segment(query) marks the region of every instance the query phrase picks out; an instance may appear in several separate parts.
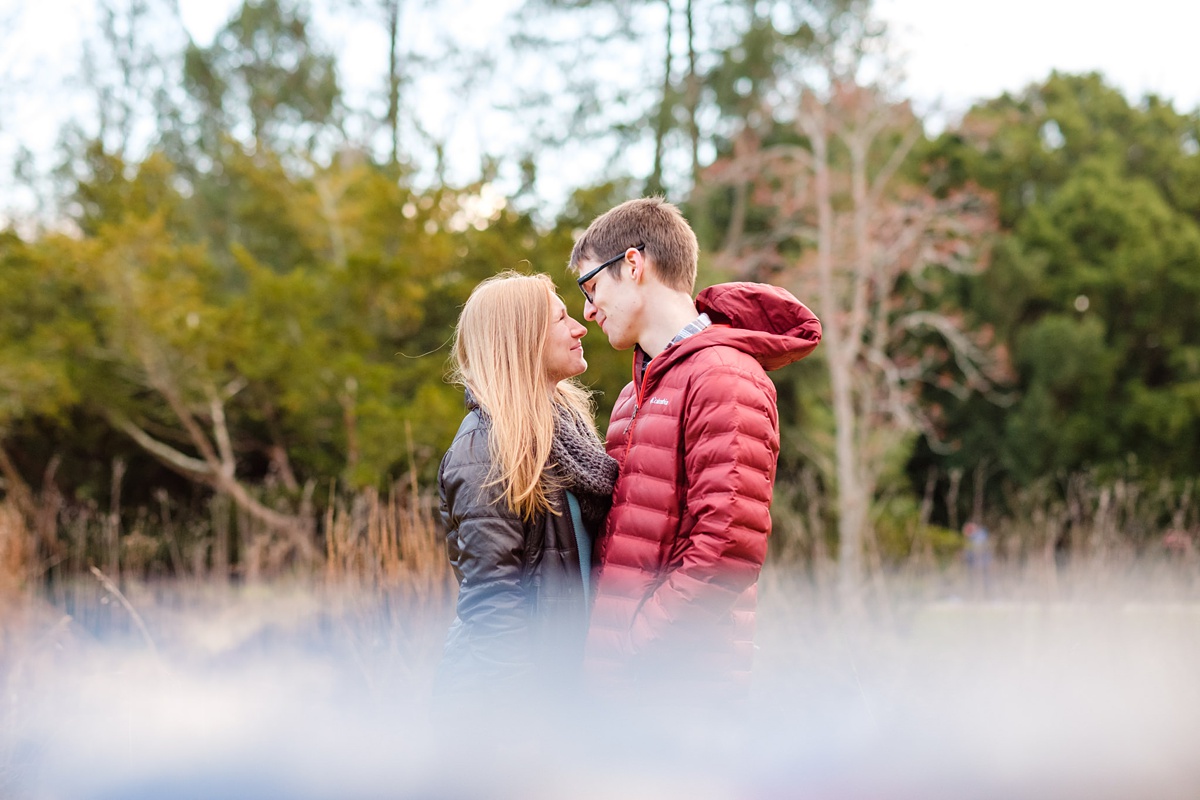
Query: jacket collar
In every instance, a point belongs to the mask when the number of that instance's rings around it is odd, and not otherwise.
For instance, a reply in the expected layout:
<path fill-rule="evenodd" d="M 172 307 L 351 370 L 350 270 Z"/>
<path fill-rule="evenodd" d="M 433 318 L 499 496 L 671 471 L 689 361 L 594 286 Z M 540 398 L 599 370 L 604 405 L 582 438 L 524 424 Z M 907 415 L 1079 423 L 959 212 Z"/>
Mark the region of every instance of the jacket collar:
<path fill-rule="evenodd" d="M 729 346 L 751 355 L 769 372 L 809 356 L 821 340 L 821 323 L 808 308 L 785 289 L 767 284 L 737 282 L 717 285 L 701 290 L 696 301 L 698 311 L 708 314 L 714 323 L 711 327 L 670 345 L 654 358 L 643 374 L 642 367 L 649 358 L 639 347 L 634 350 L 634 375 L 653 380 L 666 368 L 703 348 L 719 345 Z"/>
<path fill-rule="evenodd" d="M 473 394 L 470 388 L 464 386 L 464 401 L 468 412 L 473 411 L 477 411 L 482 415 L 486 415 L 486 413 L 475 396 Z"/>

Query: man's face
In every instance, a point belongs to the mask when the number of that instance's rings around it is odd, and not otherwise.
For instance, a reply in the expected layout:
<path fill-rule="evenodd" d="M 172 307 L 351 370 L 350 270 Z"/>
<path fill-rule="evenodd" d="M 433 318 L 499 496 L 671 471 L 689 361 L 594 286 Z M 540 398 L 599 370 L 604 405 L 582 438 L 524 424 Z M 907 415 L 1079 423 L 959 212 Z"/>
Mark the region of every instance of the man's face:
<path fill-rule="evenodd" d="M 632 347 L 638 342 L 638 323 L 641 311 L 641 300 L 637 282 L 633 276 L 634 262 L 642 259 L 642 253 L 634 248 L 630 248 L 623 259 L 601 270 L 580 286 L 585 292 L 584 318 L 597 323 L 615 350 L 624 350 Z M 579 262 L 580 276 L 586 276 L 604 262 L 594 259 L 584 259 Z"/>

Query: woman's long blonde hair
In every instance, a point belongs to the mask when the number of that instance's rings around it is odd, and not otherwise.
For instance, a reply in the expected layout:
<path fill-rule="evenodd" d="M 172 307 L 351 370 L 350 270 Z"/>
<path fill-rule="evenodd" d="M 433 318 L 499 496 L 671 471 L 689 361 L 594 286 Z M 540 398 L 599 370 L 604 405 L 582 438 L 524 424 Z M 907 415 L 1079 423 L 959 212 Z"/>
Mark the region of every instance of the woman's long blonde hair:
<path fill-rule="evenodd" d="M 489 485 L 501 485 L 507 506 L 528 521 L 541 511 L 553 510 L 549 497 L 560 486 L 546 471 L 554 434 L 557 409 L 564 409 L 595 427 L 590 391 L 573 379 L 558 382 L 552 394 L 546 391 L 545 349 L 550 319 L 550 301 L 556 291 L 552 280 L 545 274 L 525 275 L 508 270 L 478 284 L 459 315 L 452 352 L 454 381 L 466 387 L 490 418 L 489 446 L 493 466 Z"/>

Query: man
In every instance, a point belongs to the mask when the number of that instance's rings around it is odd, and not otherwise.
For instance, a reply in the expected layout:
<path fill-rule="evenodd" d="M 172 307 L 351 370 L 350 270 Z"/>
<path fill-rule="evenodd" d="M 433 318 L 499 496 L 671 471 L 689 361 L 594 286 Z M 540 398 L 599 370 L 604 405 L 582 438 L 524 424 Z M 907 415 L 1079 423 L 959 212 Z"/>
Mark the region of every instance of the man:
<path fill-rule="evenodd" d="M 771 527 L 770 508 L 779 444 L 776 392 L 766 373 L 811 354 L 821 338 L 820 323 L 810 310 L 782 288 L 737 282 L 710 287 L 692 301 L 698 255 L 696 236 L 677 208 L 657 197 L 627 201 L 595 219 L 573 248 L 570 265 L 586 298 L 584 317 L 597 323 L 616 350 L 634 349 L 633 378 L 616 401 L 608 430 L 607 450 L 621 464 L 612 509 L 596 546 L 597 575 L 585 667 L 593 683 L 641 684 L 682 694 L 694 683 L 735 687 L 748 681 L 752 658 L 756 589 Z"/>

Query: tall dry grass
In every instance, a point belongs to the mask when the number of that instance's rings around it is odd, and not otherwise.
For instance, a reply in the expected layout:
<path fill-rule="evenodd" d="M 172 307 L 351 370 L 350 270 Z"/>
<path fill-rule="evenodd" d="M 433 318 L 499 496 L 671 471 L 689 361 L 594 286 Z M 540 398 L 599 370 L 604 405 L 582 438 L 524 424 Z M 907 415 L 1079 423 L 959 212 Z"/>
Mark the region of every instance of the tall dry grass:
<path fill-rule="evenodd" d="M 352 492 L 331 491 L 324 511 L 314 511 L 311 486 L 303 493 L 293 527 L 273 527 L 241 510 L 225 496 L 217 495 L 187 506 L 159 490 L 151 506 L 121 510 L 119 480 L 115 480 L 108 510 L 91 500 L 68 505 L 57 495 L 30 498 L 24 509 L 10 499 L 0 500 L 0 594 L 35 585 L 52 585 L 87 577 L 94 566 L 115 582 L 184 579 L 192 582 L 221 581 L 315 580 L 334 585 L 354 584 L 366 589 L 405 589 L 415 595 L 442 596 L 455 583 L 446 557 L 440 523 L 436 518 L 437 497 L 408 478 L 380 492 L 373 488 Z"/>
<path fill-rule="evenodd" d="M 435 520 L 437 496 L 395 483 L 384 497 L 374 489 L 368 489 L 347 498 L 331 500 L 324 517 L 324 577 L 331 584 L 348 584 L 368 588 L 403 588 L 416 599 L 442 600 L 453 590 L 456 583 L 446 555 L 441 524 Z"/>
<path fill-rule="evenodd" d="M 29 496 L 23 507 L 7 497 L 0 505 L 0 593 L 11 596 L 23 587 L 54 587 L 80 579 L 91 581 L 89 569 L 95 566 L 120 587 L 129 581 L 256 582 L 284 579 L 323 583 L 326 587 L 391 593 L 444 605 L 455 587 L 436 513 L 436 496 L 408 476 L 383 490 L 330 491 L 322 511 L 315 512 L 311 486 L 300 501 L 299 524 L 284 530 L 268 527 L 219 494 L 188 506 L 160 491 L 151 506 L 120 511 L 120 481 L 115 479 L 108 509 L 94 502 L 67 504 L 56 491 Z M 1038 577 L 1052 591 L 1067 564 L 1088 566 L 1093 574 L 1120 574 L 1134 564 L 1197 565 L 1200 561 L 1200 495 L 1195 481 L 1144 483 L 1128 479 L 1105 481 L 1085 472 L 1060 480 L 1047 480 L 1008 492 L 1005 513 L 987 508 L 978 484 L 970 517 L 989 529 L 989 559 L 1010 574 Z M 889 577 L 935 575 L 962 567 L 964 541 L 960 530 L 931 523 L 933 479 L 922 498 L 882 498 L 865 542 L 868 583 L 877 594 L 886 595 Z M 833 504 L 814 474 L 805 471 L 796 481 L 777 485 L 772 560 L 802 572 L 822 590 L 836 583 Z M 943 505 L 954 507 L 954 497 L 946 496 Z M 957 495 L 958 481 L 949 484 Z"/>
<path fill-rule="evenodd" d="M 0 603 L 15 596 L 25 589 L 32 569 L 33 553 L 33 538 L 26 526 L 24 517 L 13 503 L 0 501 Z"/>
<path fill-rule="evenodd" d="M 1147 481 L 1131 477 L 1108 479 L 1086 472 L 1005 489 L 1003 510 L 988 506 L 982 475 L 954 475 L 946 482 L 931 474 L 922 498 L 886 496 L 877 501 L 864 542 L 866 573 L 861 594 L 877 608 L 889 609 L 917 592 L 923 601 L 946 597 L 988 599 L 1023 597 L 1049 600 L 1101 595 L 1136 581 L 1151 595 L 1189 594 L 1200 585 L 1200 489 L 1194 479 Z M 809 470 L 777 484 L 771 561 L 813 586 L 815 603 L 836 603 L 838 566 L 831 554 L 836 551 L 834 503 L 813 472 Z M 982 565 L 976 552 L 973 561 L 964 533 L 965 522 L 977 523 L 988 530 Z M 932 522 L 932 509 L 938 504 L 954 512 L 948 527 Z M 937 485 L 948 486 L 943 497 L 933 496 Z M 969 501 L 965 513 L 959 503 L 960 491 Z"/>

